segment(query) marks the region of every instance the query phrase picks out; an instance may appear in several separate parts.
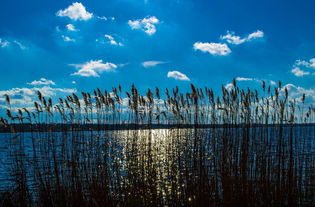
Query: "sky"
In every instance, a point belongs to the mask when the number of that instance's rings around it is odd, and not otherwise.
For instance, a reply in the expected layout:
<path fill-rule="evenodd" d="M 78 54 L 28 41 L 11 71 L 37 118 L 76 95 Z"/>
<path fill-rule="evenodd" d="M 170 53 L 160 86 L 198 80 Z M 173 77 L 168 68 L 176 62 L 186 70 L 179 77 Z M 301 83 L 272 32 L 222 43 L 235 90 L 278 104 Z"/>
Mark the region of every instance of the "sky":
<path fill-rule="evenodd" d="M 55 98 L 76 92 L 91 91 L 96 88 L 109 89 L 120 84 L 124 90 L 129 90 L 133 82 L 143 93 L 147 88 L 158 87 L 162 89 L 178 86 L 185 91 L 191 83 L 201 87 L 207 86 L 218 92 L 222 85 L 228 88 L 234 77 L 241 87 L 259 88 L 262 80 L 274 86 L 280 80 L 294 98 L 305 94 L 310 103 L 315 102 L 315 2 L 311 0 L 266 0 L 262 1 L 240 0 L 85 0 L 78 1 L 60 0 L 49 1 L 37 0 L 0 0 L 0 107 L 5 108 L 3 94 L 9 94 L 16 105 L 23 106 L 31 106 L 36 96 L 36 90 L 40 90 L 47 96 Z"/>

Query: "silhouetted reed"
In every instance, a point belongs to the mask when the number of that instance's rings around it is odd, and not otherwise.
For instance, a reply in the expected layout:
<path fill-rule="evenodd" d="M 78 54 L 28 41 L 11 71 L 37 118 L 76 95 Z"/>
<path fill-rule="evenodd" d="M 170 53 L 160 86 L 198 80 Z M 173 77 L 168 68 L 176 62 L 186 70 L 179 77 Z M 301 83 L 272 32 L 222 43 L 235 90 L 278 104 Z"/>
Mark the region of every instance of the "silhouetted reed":
<path fill-rule="evenodd" d="M 229 89 L 222 87 L 222 93 L 216 97 L 212 89 L 198 88 L 191 84 L 191 92 L 181 93 L 178 87 L 161 94 L 158 88 L 154 90 L 148 89 L 145 96 L 140 94 L 134 85 L 123 95 L 121 85 L 109 92 L 96 89 L 92 93 L 82 92 L 81 96 L 74 94 L 59 99 L 57 104 L 38 91 L 38 100 L 34 102 L 34 110 L 12 108 L 9 95 L 5 97 L 8 105 L 7 119 L 1 118 L 2 127 L 10 130 L 10 139 L 8 154 L 9 180 L 0 196 L 2 206 L 167 206 L 314 206 L 314 143 L 315 129 L 314 125 L 315 109 L 310 105 L 305 105 L 305 95 L 298 99 L 291 99 L 288 90 L 282 87 L 281 82 L 274 89 L 262 82 L 262 96 L 256 91 L 240 89 L 233 79 L 233 87 Z M 25 123 L 28 127 L 28 132 L 23 133 Z"/>

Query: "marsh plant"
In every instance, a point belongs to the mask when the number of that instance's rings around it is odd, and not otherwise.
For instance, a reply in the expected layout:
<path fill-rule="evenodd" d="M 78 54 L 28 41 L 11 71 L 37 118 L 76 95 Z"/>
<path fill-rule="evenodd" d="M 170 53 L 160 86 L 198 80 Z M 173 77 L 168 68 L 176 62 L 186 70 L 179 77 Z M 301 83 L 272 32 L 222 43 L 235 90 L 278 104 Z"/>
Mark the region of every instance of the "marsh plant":
<path fill-rule="evenodd" d="M 232 88 L 222 87 L 222 92 L 217 96 L 209 88 L 198 88 L 191 84 L 191 92 L 181 93 L 178 87 L 161 93 L 160 89 L 149 90 L 142 96 L 133 84 L 131 90 L 124 93 L 120 86 L 109 91 L 97 89 L 91 93 L 73 94 L 61 99 L 55 104 L 51 98 L 44 97 L 38 90 L 38 100 L 34 102 L 34 109 L 14 109 L 10 102 L 10 97 L 6 96 L 7 106 L 7 118 L 1 118 L 2 128 L 9 131 L 8 158 L 9 180 L 0 194 L 0 205 L 27 206 L 314 206 L 314 175 L 314 141 L 315 133 L 314 120 L 315 109 L 310 105 L 305 103 L 305 95 L 298 99 L 291 99 L 287 89 L 281 86 L 281 82 L 275 87 L 268 86 L 262 82 L 262 96 L 256 91 L 239 89 L 234 79 Z"/>

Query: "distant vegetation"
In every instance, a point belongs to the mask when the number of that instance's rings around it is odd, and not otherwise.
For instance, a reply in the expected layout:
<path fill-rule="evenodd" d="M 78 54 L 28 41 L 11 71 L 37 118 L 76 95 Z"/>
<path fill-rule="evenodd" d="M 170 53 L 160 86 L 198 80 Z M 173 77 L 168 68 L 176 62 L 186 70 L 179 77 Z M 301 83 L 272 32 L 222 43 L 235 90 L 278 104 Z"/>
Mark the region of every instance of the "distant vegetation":
<path fill-rule="evenodd" d="M 282 87 L 280 81 L 277 87 L 266 86 L 262 81 L 262 95 L 255 91 L 239 89 L 234 79 L 231 89 L 222 88 L 222 94 L 215 96 L 212 90 L 207 88 L 201 89 L 191 85 L 191 91 L 183 94 L 177 87 L 171 90 L 166 89 L 163 96 L 157 87 L 153 92 L 149 88 L 144 96 L 133 85 L 130 92 L 124 94 L 121 87 L 113 88 L 111 92 L 96 89 L 92 94 L 83 92 L 80 97 L 76 93 L 61 99 L 56 105 L 51 98 L 45 98 L 38 90 L 38 101 L 34 101 L 34 110 L 13 108 L 10 102 L 10 96 L 5 96 L 8 106 L 6 119 L 1 117 L 2 126 L 10 129 L 8 148 L 9 183 L 0 195 L 0 205 L 35 206 L 262 206 L 314 206 L 315 177 L 314 172 L 315 158 L 314 153 L 315 125 L 295 125 L 315 123 L 315 108 L 305 104 L 305 94 L 299 99 L 291 100 L 287 89 Z M 31 123 L 29 133 L 20 133 L 19 126 L 24 123 Z M 173 126 L 167 129 L 153 129 L 155 125 L 163 125 Z M 128 123 L 128 130 L 115 130 Z M 60 124 L 59 132 L 54 131 L 56 123 Z M 111 130 L 105 130 L 103 125 L 111 125 Z M 191 127 L 183 128 L 184 124 Z M 88 124 L 94 127 L 87 128 Z"/>

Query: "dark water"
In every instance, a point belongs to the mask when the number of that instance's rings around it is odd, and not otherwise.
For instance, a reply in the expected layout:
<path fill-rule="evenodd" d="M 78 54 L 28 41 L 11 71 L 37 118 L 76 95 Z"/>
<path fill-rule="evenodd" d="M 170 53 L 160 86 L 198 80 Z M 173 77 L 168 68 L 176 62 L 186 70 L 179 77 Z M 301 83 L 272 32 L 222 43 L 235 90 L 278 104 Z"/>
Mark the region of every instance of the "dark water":
<path fill-rule="evenodd" d="M 29 192 L 31 199 L 35 203 L 42 198 L 38 192 L 44 185 L 46 190 L 58 197 L 58 189 L 63 189 L 62 193 L 70 196 L 72 190 L 79 191 L 83 198 L 80 202 L 87 202 L 91 200 L 95 203 L 110 202 L 121 205 L 143 205 L 164 206 L 209 205 L 218 206 L 235 205 L 264 206 L 291 205 L 310 206 L 314 204 L 315 188 L 315 127 L 256 127 L 254 128 L 172 129 L 101 131 L 34 133 L 0 134 L 0 190 L 4 192 L 18 188 Z M 107 200 L 98 199 L 101 196 L 106 196 Z M 54 197 L 52 202 L 59 202 Z"/>

